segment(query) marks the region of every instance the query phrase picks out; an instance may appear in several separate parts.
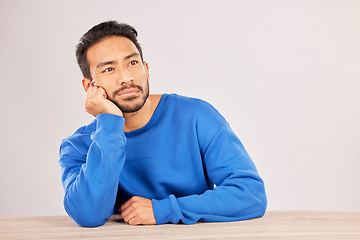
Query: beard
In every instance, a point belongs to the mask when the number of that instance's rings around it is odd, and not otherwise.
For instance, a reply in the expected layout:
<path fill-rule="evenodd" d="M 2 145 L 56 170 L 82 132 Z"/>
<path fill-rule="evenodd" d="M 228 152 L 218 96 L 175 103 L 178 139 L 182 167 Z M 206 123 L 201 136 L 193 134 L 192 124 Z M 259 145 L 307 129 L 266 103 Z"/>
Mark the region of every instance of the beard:
<path fill-rule="evenodd" d="M 122 91 L 129 88 L 135 88 L 139 89 L 142 94 L 142 96 L 138 97 L 131 97 L 123 99 L 124 102 L 127 102 L 121 104 L 114 100 L 108 99 L 111 101 L 124 113 L 133 113 L 139 111 L 144 105 L 149 95 L 149 82 L 147 78 L 147 83 L 144 90 L 142 86 L 131 83 L 128 85 L 124 86 L 117 90 L 113 92 L 113 99 L 115 99 L 116 95 Z"/>

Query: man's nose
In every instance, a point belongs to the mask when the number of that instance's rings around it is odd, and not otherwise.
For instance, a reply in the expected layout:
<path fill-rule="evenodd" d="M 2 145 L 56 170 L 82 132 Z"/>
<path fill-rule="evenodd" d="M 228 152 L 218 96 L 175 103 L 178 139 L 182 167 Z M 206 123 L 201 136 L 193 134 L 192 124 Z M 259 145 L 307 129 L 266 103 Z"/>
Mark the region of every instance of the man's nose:
<path fill-rule="evenodd" d="M 119 75 L 118 78 L 119 84 L 121 84 L 133 81 L 134 79 L 133 74 L 132 76 L 131 72 L 126 69 L 121 69 L 123 70 L 119 71 Z"/>

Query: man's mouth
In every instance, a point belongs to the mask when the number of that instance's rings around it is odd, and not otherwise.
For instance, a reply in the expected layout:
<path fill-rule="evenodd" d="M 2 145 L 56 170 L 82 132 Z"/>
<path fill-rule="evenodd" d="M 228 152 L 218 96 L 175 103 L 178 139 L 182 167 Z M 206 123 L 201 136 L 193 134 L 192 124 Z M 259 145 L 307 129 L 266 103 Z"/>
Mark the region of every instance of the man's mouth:
<path fill-rule="evenodd" d="M 114 99 L 115 97 L 119 97 L 132 98 L 137 97 L 137 95 L 141 92 L 143 92 L 143 90 L 142 86 L 138 85 L 136 85 L 133 83 L 132 83 L 127 86 L 123 86 L 123 87 L 115 91 L 114 91 L 113 95 Z"/>
<path fill-rule="evenodd" d="M 128 97 L 136 95 L 139 93 L 139 89 L 135 88 L 128 88 L 130 89 L 126 89 L 117 94 L 120 96 L 123 97 Z"/>

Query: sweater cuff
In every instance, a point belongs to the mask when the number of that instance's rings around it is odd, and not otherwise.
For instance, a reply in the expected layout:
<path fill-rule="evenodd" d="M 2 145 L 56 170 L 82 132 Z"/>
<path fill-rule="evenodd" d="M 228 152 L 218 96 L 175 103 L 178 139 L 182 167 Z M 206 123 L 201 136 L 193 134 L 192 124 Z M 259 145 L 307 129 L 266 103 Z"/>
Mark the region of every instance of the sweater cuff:
<path fill-rule="evenodd" d="M 176 199 L 174 195 L 170 195 L 170 196 L 164 199 L 160 200 L 152 199 L 152 202 L 154 214 L 157 226 L 158 225 L 163 224 L 171 222 L 175 224 L 179 222 L 180 218 L 177 213 L 179 209 L 178 210 Z"/>
<path fill-rule="evenodd" d="M 96 119 L 97 121 L 96 125 L 96 129 L 99 130 L 111 133 L 116 133 L 114 134 L 121 132 L 122 134 L 124 128 L 125 120 L 122 116 L 115 115 L 113 114 L 103 113 L 98 115 L 97 115 Z"/>

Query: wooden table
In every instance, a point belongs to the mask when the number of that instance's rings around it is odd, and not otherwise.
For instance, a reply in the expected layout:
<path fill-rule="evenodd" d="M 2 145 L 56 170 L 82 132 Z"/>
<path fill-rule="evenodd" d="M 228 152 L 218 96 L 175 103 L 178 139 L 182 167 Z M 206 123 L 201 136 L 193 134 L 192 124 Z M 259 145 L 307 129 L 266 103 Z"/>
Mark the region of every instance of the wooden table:
<path fill-rule="evenodd" d="M 10 218 L 0 218 L 0 239 L 103 239 L 140 239 L 144 240 L 153 239 L 226 239 L 274 239 L 278 240 L 307 239 L 320 239 L 333 240 L 353 239 L 360 240 L 360 212 L 314 212 L 292 211 L 269 211 L 263 218 L 237 222 L 217 223 L 198 223 L 193 225 L 175 224 L 168 224 L 156 226 L 131 226 L 123 222 L 118 216 L 112 216 L 104 226 L 93 228 L 84 228 L 80 227 L 67 216 L 24 217 Z"/>

